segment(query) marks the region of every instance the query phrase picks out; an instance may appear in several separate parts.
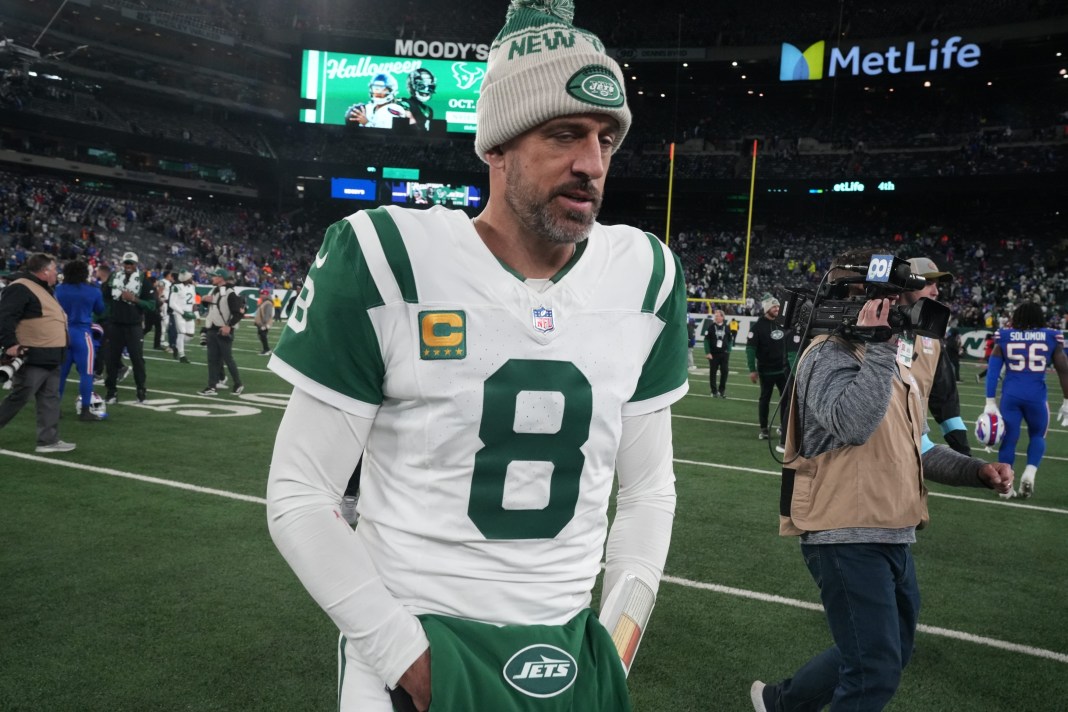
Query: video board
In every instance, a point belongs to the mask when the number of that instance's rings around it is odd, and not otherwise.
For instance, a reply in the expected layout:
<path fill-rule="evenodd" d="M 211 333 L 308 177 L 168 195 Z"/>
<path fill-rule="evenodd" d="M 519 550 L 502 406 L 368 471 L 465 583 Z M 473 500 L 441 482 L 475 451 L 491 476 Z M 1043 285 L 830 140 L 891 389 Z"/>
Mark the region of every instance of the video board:
<path fill-rule="evenodd" d="M 474 133 L 476 122 L 475 109 L 486 67 L 486 62 L 355 54 L 306 49 L 303 53 L 301 97 L 306 105 L 300 111 L 300 121 L 307 123 L 346 125 L 359 129 L 401 130 L 437 132 Z"/>
<path fill-rule="evenodd" d="M 373 201 L 377 200 L 377 186 L 376 181 L 367 179 L 345 178 L 333 177 L 331 181 L 331 197 L 341 199 Z"/>
<path fill-rule="evenodd" d="M 387 181 L 386 185 L 390 192 L 389 201 L 395 204 L 401 204 L 415 207 L 424 206 L 443 205 L 451 207 L 481 207 L 481 189 L 475 186 L 409 181 Z"/>

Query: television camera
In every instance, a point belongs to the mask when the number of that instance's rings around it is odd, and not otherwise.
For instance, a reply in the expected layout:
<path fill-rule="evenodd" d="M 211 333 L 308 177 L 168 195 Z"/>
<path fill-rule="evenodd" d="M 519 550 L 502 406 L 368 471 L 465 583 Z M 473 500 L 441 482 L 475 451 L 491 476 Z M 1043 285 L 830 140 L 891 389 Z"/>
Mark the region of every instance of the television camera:
<path fill-rule="evenodd" d="M 833 333 L 848 339 L 872 342 L 886 342 L 896 334 L 906 331 L 939 339 L 944 336 L 950 315 L 949 308 L 932 299 L 922 298 L 912 305 L 894 305 L 888 316 L 889 326 L 871 327 L 857 327 L 857 320 L 861 309 L 870 299 L 879 299 L 924 288 L 926 281 L 923 277 L 912 273 L 908 262 L 888 254 L 874 254 L 867 265 L 838 265 L 827 273 L 839 275 L 830 281 L 825 277 L 816 290 L 788 288 L 784 290 L 777 324 L 784 328 L 804 332 L 802 344 L 814 335 Z M 864 295 L 852 295 L 854 285 L 863 284 Z"/>

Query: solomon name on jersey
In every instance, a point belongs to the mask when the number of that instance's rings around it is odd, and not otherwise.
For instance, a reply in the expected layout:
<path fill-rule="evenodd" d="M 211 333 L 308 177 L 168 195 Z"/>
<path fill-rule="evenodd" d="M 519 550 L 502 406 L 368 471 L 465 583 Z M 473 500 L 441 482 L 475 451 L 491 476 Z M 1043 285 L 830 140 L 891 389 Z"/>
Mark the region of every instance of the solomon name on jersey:
<path fill-rule="evenodd" d="M 1000 347 L 1006 367 L 1002 392 L 1033 400 L 1047 400 L 1046 376 L 1046 370 L 1052 362 L 1053 354 L 1058 346 L 1063 347 L 1064 340 L 1061 331 L 1049 328 L 1043 328 L 1022 330 L 1009 327 L 999 329 L 996 336 L 996 342 Z"/>
<path fill-rule="evenodd" d="M 652 413 L 680 399 L 687 390 L 685 288 L 677 258 L 655 238 L 630 227 L 596 225 L 568 264 L 543 288 L 532 286 L 493 257 L 464 213 L 439 207 L 421 211 L 390 207 L 358 212 L 330 227 L 269 365 L 291 384 L 346 412 L 375 419 L 368 438 L 361 482 L 361 519 L 355 534 L 363 539 L 389 591 L 415 613 L 434 613 L 498 623 L 562 624 L 590 603 L 589 591 L 599 570 L 623 417 Z"/>

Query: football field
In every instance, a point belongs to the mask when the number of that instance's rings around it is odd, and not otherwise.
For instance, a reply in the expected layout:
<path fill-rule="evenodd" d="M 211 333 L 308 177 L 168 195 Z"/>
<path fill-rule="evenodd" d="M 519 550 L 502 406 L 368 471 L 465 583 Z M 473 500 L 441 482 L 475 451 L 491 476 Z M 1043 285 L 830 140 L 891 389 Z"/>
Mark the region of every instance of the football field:
<path fill-rule="evenodd" d="M 78 444 L 68 455 L 35 455 L 33 406 L 28 406 L 0 435 L 0 711 L 335 710 L 335 630 L 277 553 L 267 533 L 263 499 L 273 440 L 291 388 L 266 369 L 252 326 L 239 329 L 234 351 L 247 389 L 239 398 L 223 388 L 215 398 L 195 395 L 207 383 L 205 350 L 189 346 L 190 366 L 148 349 L 148 401 L 136 404 L 132 376 L 124 382 L 104 424 L 80 423 L 73 414 L 77 383 L 71 379 L 64 399 L 60 438 Z M 690 375 L 691 393 L 673 408 L 678 502 L 672 546 L 656 609 L 629 679 L 636 710 L 643 712 L 749 711 L 748 689 L 753 679 L 778 680 L 830 643 L 814 584 L 801 561 L 797 541 L 777 536 L 779 469 L 756 425 L 758 387 L 747 381 L 744 353 L 736 351 L 725 401 L 708 397 L 707 369 Z M 1044 712 L 1064 709 L 1068 684 L 1068 430 L 1053 422 L 1033 499 L 1003 502 L 989 491 L 931 486 L 931 526 L 920 532 L 914 549 L 924 604 L 913 658 L 890 711 Z M 969 363 L 961 384 L 962 414 L 969 426 L 982 409 L 983 395 Z M 1048 378 L 1055 411 L 1061 394 L 1053 375 Z M 1023 470 L 1024 434 L 1015 466 Z"/>

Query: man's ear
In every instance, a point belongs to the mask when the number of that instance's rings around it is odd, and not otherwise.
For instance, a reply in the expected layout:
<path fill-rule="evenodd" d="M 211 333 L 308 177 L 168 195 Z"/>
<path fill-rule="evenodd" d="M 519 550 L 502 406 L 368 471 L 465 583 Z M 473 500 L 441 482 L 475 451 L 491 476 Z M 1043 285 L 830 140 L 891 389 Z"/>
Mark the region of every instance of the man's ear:
<path fill-rule="evenodd" d="M 504 163 L 504 152 L 500 146 L 494 146 L 485 153 L 485 157 L 488 164 L 492 167 L 498 169 L 503 169 Z"/>

